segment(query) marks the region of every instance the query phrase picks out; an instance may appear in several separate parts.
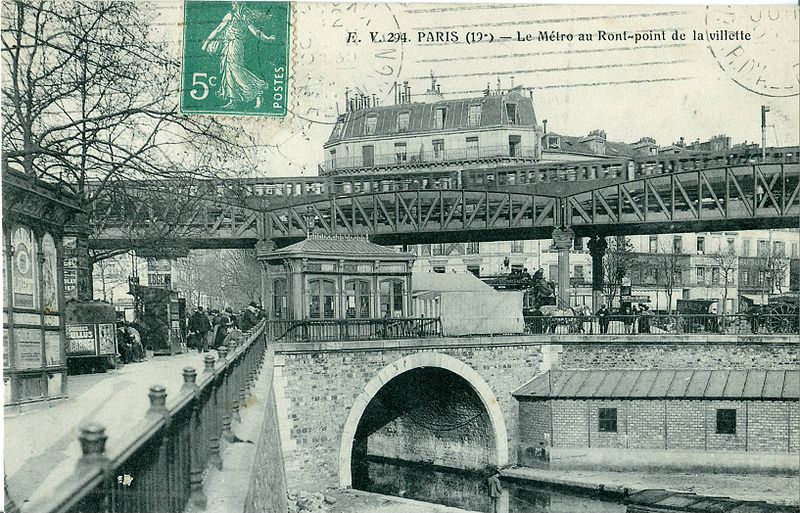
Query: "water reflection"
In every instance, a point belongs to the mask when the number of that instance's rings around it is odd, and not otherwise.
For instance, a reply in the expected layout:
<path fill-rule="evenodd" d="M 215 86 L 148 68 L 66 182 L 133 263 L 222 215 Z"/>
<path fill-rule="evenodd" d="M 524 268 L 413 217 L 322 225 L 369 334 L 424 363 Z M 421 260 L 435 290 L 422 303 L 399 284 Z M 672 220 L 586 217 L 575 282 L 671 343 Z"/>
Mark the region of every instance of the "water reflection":
<path fill-rule="evenodd" d="M 462 508 L 468 510 L 489 513 L 493 512 L 486 481 L 487 475 L 474 472 L 451 469 L 437 466 L 369 456 L 355 464 L 353 471 L 353 484 L 355 488 L 383 494 L 404 497 Z M 605 513 L 626 513 L 625 505 L 588 496 L 524 482 L 504 479 L 503 486 L 506 492 L 499 504 L 498 511 L 505 513 L 578 513 L 582 512 Z"/>

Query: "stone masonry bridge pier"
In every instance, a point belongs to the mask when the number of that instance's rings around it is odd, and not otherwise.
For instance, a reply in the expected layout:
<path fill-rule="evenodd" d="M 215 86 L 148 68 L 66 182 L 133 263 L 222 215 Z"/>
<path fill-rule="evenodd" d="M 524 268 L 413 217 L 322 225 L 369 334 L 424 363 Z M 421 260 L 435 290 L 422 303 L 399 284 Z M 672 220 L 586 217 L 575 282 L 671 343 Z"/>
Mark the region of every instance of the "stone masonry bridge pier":
<path fill-rule="evenodd" d="M 633 336 L 531 335 L 521 336 L 453 338 L 422 338 L 376 341 L 275 343 L 274 388 L 288 487 L 292 489 L 318 490 L 326 487 L 358 485 L 359 462 L 366 457 L 381 457 L 469 469 L 516 463 L 519 443 L 518 406 L 511 394 L 539 374 L 549 369 L 754 369 L 789 369 L 797 366 L 797 344 L 790 336 L 694 335 L 639 335 Z"/>

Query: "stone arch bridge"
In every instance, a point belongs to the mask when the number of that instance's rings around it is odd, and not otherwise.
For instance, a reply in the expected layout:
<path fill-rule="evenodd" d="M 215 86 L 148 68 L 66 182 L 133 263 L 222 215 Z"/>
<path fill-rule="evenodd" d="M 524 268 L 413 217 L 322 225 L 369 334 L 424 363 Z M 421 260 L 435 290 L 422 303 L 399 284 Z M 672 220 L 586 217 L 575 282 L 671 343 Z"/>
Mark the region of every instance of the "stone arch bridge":
<path fill-rule="evenodd" d="M 789 336 L 686 335 L 588 336 L 572 335 L 449 338 L 423 338 L 371 341 L 270 343 L 274 351 L 273 383 L 288 489 L 319 490 L 329 487 L 359 487 L 364 462 L 386 459 L 425 463 L 464 469 L 483 469 L 491 465 L 514 465 L 526 433 L 518 428 L 519 409 L 511 394 L 545 370 L 556 369 L 604 370 L 629 368 L 648 369 L 666 368 L 675 369 L 787 369 L 796 367 L 797 343 Z"/>

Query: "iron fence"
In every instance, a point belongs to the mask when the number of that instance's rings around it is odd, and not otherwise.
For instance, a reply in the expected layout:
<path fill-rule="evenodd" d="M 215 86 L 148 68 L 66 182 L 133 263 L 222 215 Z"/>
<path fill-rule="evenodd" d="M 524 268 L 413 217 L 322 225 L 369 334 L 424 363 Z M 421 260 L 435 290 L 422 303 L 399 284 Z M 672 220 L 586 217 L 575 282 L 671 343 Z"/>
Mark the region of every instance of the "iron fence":
<path fill-rule="evenodd" d="M 264 360 L 266 344 L 266 322 L 262 322 L 244 335 L 241 343 L 231 339 L 228 347 L 218 348 L 218 358 L 208 353 L 204 359 L 204 368 L 200 374 L 192 367 L 183 368 L 183 384 L 176 401 L 168 406 L 166 388 L 154 384 L 149 391 L 150 408 L 136 430 L 137 436 L 122 447 L 115 447 L 107 452 L 105 427 L 97 423 L 80 426 L 79 439 L 82 453 L 73 475 L 52 486 L 49 496 L 30 506 L 29 511 L 54 513 L 67 512 L 182 512 L 189 502 L 204 510 L 207 502 L 203 487 L 205 471 L 209 464 L 222 469 L 221 443 L 234 441 L 230 423 L 241 421 L 239 408 L 250 395 Z"/>
<path fill-rule="evenodd" d="M 529 334 L 602 334 L 613 335 L 660 334 L 800 334 L 800 316 L 793 314 L 762 313 L 756 314 L 678 314 L 629 315 L 613 314 L 601 317 L 595 316 L 525 316 L 525 331 Z"/>
<path fill-rule="evenodd" d="M 436 318 L 378 318 L 360 319 L 351 318 L 345 319 L 285 320 L 274 320 L 269 322 L 269 339 L 279 343 L 288 342 L 360 341 L 408 338 L 440 337 L 442 333 L 440 319 Z"/>

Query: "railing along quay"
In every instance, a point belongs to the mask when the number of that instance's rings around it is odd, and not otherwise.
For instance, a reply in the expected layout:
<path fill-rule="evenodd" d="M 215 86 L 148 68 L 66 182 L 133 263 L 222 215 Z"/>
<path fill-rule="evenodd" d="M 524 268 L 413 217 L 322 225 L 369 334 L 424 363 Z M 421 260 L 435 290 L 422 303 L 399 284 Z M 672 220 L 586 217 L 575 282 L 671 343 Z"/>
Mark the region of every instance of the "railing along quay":
<path fill-rule="evenodd" d="M 82 453 L 73 475 L 52 487 L 53 493 L 25 509 L 36 513 L 87 512 L 182 512 L 189 502 L 204 510 L 207 502 L 203 487 L 205 471 L 209 465 L 222 469 L 221 443 L 234 441 L 231 424 L 240 420 L 239 408 L 250 395 L 264 361 L 266 345 L 264 320 L 244 335 L 241 343 L 231 339 L 229 347 L 219 347 L 217 359 L 212 353 L 204 356 L 204 368 L 200 374 L 192 367 L 183 368 L 183 385 L 174 401 L 167 405 L 167 391 L 162 385 L 152 385 L 149 391 L 150 407 L 145 417 L 137 427 L 138 435 L 123 447 L 113 447 L 108 453 L 105 447 L 107 436 L 102 425 L 92 423 L 81 426 L 79 437 Z"/>
<path fill-rule="evenodd" d="M 270 339 L 278 343 L 341 341 L 364 341 L 407 338 L 423 338 L 440 337 L 442 333 L 440 318 L 381 318 L 361 319 L 349 318 L 347 319 L 283 320 L 270 320 L 268 328 Z"/>
<path fill-rule="evenodd" d="M 525 333 L 534 334 L 636 335 L 640 334 L 663 335 L 678 334 L 734 334 L 738 335 L 757 334 L 800 334 L 800 317 L 797 313 L 789 314 L 761 313 L 756 314 L 672 314 L 634 315 L 611 314 L 603 317 L 595 316 L 525 316 Z"/>

